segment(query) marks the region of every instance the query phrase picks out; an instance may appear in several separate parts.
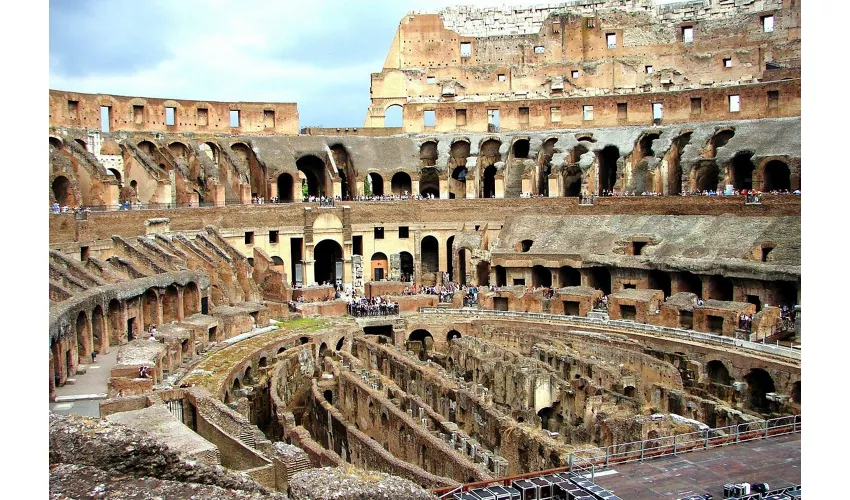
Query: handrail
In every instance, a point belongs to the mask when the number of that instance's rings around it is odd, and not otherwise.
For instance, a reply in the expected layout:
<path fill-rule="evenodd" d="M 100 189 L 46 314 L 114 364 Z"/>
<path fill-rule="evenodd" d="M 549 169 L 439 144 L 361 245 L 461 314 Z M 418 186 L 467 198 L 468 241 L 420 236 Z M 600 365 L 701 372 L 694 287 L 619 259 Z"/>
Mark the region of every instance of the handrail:
<path fill-rule="evenodd" d="M 586 476 L 585 471 L 590 471 L 590 480 L 594 482 L 596 471 L 614 464 L 620 464 L 724 446 L 737 444 L 758 439 L 767 439 L 773 437 L 801 432 L 801 415 L 798 414 L 722 427 L 626 443 L 622 443 L 606 446 L 603 454 L 598 454 L 599 448 L 579 450 L 570 453 L 567 466 L 514 476 L 498 478 L 463 485 L 459 487 L 435 489 L 433 493 L 443 498 L 450 493 L 496 484 L 508 486 L 514 480 L 565 472 L 579 473 Z M 619 447 L 628 449 L 625 451 L 617 451 Z"/>
<path fill-rule="evenodd" d="M 509 318 L 518 318 L 537 319 L 565 323 L 576 323 L 597 326 L 612 326 L 625 329 L 640 330 L 655 333 L 667 334 L 671 336 L 682 337 L 692 340 L 714 343 L 730 347 L 736 347 L 780 356 L 797 360 L 801 360 L 801 349 L 792 347 L 747 341 L 718 335 L 675 328 L 651 325 L 624 320 L 605 320 L 586 317 L 540 313 L 466 309 L 430 308 L 426 307 L 419 310 L 424 314 L 448 314 L 472 316 L 485 316 Z"/>

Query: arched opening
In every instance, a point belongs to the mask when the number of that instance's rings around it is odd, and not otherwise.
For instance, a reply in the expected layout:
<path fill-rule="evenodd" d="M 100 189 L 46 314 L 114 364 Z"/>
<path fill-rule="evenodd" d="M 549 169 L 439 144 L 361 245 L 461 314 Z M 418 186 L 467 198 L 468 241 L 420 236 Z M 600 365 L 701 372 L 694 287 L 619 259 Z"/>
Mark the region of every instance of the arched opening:
<path fill-rule="evenodd" d="M 97 305 L 92 312 L 92 330 L 93 342 L 92 351 L 100 351 L 103 342 L 104 326 L 104 316 L 103 311 L 100 305 Z"/>
<path fill-rule="evenodd" d="M 437 143 L 434 141 L 425 141 L 420 147 L 420 158 L 422 167 L 435 166 L 438 156 Z"/>
<path fill-rule="evenodd" d="M 320 361 L 324 358 L 327 352 L 328 348 L 327 344 L 324 341 L 319 347 L 318 356 Z"/>
<path fill-rule="evenodd" d="M 421 329 L 416 329 L 408 336 L 407 348 L 408 350 L 417 351 L 418 349 L 420 358 L 424 360 L 428 351 L 433 347 L 433 336 L 427 330 Z"/>
<path fill-rule="evenodd" d="M 449 281 L 456 281 L 458 276 L 455 276 L 453 266 L 453 248 L 454 236 L 450 236 L 447 240 L 446 246 L 446 250 L 447 272 Z"/>
<path fill-rule="evenodd" d="M 753 174 L 755 167 L 751 160 L 753 154 L 740 153 L 733 158 L 732 163 L 731 182 L 734 188 L 738 190 L 749 190 L 753 189 Z"/>
<path fill-rule="evenodd" d="M 404 282 L 412 282 L 414 275 L 414 269 L 413 256 L 409 252 L 403 251 L 399 253 L 400 262 L 400 266 L 401 280 Z"/>
<path fill-rule="evenodd" d="M 356 182 L 356 172 L 353 167 L 350 157 L 345 147 L 341 144 L 336 144 L 330 147 L 333 159 L 337 169 L 337 173 L 340 179 L 340 192 L 336 193 L 344 200 L 350 200 L 354 194 L 352 187 Z"/>
<path fill-rule="evenodd" d="M 110 329 L 109 341 L 109 345 L 118 345 L 122 343 L 123 339 L 122 323 L 120 302 L 116 299 L 112 299 L 109 303 L 107 311 L 108 324 Z"/>
<path fill-rule="evenodd" d="M 458 266 L 459 266 L 457 279 L 455 280 L 462 285 L 467 284 L 468 280 L 467 278 L 467 274 L 469 267 L 470 252 L 466 248 L 462 248 L 458 250 Z"/>
<path fill-rule="evenodd" d="M 790 170 L 788 166 L 783 162 L 778 160 L 772 160 L 765 165 L 763 173 L 763 191 L 783 191 L 791 189 Z"/>
<path fill-rule="evenodd" d="M 145 298 L 143 302 L 144 310 L 145 314 L 144 315 L 147 325 L 156 325 L 159 321 L 159 301 L 156 293 L 153 289 L 149 289 L 145 294 Z"/>
<path fill-rule="evenodd" d="M 789 307 L 792 307 L 798 303 L 798 297 L 799 285 L 797 282 L 789 281 L 778 281 L 770 283 L 770 287 L 774 292 L 774 297 L 775 305 L 780 306 L 784 305 Z"/>
<path fill-rule="evenodd" d="M 801 404 L 801 382 L 797 380 L 792 386 L 791 396 L 794 403 Z"/>
<path fill-rule="evenodd" d="M 118 184 L 120 188 L 121 182 L 121 175 L 119 171 L 113 168 L 109 168 L 108 170 L 107 168 L 107 172 L 114 176 Z"/>
<path fill-rule="evenodd" d="M 609 270 L 605 267 L 590 267 L 588 273 L 588 286 L 602 291 L 606 295 L 611 294 L 611 275 Z"/>
<path fill-rule="evenodd" d="M 434 236 L 427 236 L 422 239 L 420 249 L 422 276 L 422 282 L 431 285 L 436 284 L 437 276 L 439 272 L 439 244 L 437 240 Z"/>
<path fill-rule="evenodd" d="M 396 104 L 388 106 L 385 110 L 384 119 L 384 127 L 403 127 L 403 106 Z"/>
<path fill-rule="evenodd" d="M 239 379 L 237 378 L 233 379 L 232 388 L 233 391 L 237 391 L 241 389 L 242 387 L 242 385 Z"/>
<path fill-rule="evenodd" d="M 729 141 L 735 134 L 734 130 L 730 129 L 725 129 L 719 131 L 714 135 L 710 141 L 708 151 L 708 157 L 716 157 L 717 149 L 726 145 Z"/>
<path fill-rule="evenodd" d="M 519 139 L 514 142 L 512 147 L 513 155 L 514 159 L 524 159 L 528 158 L 529 153 L 530 149 L 530 144 L 528 139 Z"/>
<path fill-rule="evenodd" d="M 281 354 L 285 352 L 286 351 L 286 347 L 284 345 L 277 350 L 277 354 Z"/>
<path fill-rule="evenodd" d="M 692 136 L 692 132 L 687 132 L 678 137 L 675 141 L 671 153 L 668 164 L 667 183 L 666 195 L 677 195 L 681 193 L 682 181 L 682 176 L 681 159 L 684 148 L 689 144 Z"/>
<path fill-rule="evenodd" d="M 301 337 L 299 339 L 300 346 L 301 345 L 307 344 L 310 340 L 310 338 L 305 336 Z"/>
<path fill-rule="evenodd" d="M 150 141 L 145 140 L 138 143 L 138 148 L 143 152 L 149 156 L 153 156 L 153 152 L 157 150 L 157 147 Z"/>
<path fill-rule="evenodd" d="M 496 267 L 495 265 L 496 285 L 497 287 L 506 286 L 506 270 L 503 266 L 497 265 Z"/>
<path fill-rule="evenodd" d="M 549 196 L 549 177 L 551 173 L 551 160 L 554 153 L 554 147 L 557 142 L 557 138 L 548 138 L 543 144 L 540 151 L 539 172 L 537 186 L 537 193 L 545 196 Z"/>
<path fill-rule="evenodd" d="M 183 143 L 179 142 L 172 142 L 168 147 L 169 150 L 175 158 L 188 159 L 189 155 L 189 151 L 187 147 Z"/>
<path fill-rule="evenodd" d="M 552 281 L 552 276 L 551 271 L 543 266 L 539 265 L 532 266 L 532 286 L 537 287 L 551 287 Z"/>
<path fill-rule="evenodd" d="M 336 352 L 337 351 L 341 351 L 343 349 L 345 341 L 345 337 L 341 337 L 343 338 L 340 338 L 335 347 Z"/>
<path fill-rule="evenodd" d="M 540 409 L 537 414 L 541 421 L 541 428 L 545 430 L 551 431 L 555 420 L 555 410 L 552 406 L 548 406 Z"/>
<path fill-rule="evenodd" d="M 375 281 L 380 281 L 388 278 L 388 260 L 386 254 L 379 252 L 375 252 L 371 258 L 371 278 Z"/>
<path fill-rule="evenodd" d="M 63 145 L 61 140 L 56 137 L 50 136 L 49 139 L 49 146 L 58 149 L 62 149 Z"/>
<path fill-rule="evenodd" d="M 75 323 L 77 340 L 78 364 L 84 364 L 87 357 L 89 357 L 91 353 L 91 333 L 89 329 L 88 317 L 82 310 L 78 315 Z"/>
<path fill-rule="evenodd" d="M 582 171 L 578 164 L 574 164 L 564 169 L 563 177 L 564 181 L 565 197 L 577 197 L 581 194 L 582 184 Z"/>
<path fill-rule="evenodd" d="M 707 362 L 706 369 L 707 375 L 711 383 L 727 386 L 732 385 L 732 380 L 726 366 L 721 361 L 715 360 Z"/>
<path fill-rule="evenodd" d="M 480 261 L 476 267 L 477 281 L 479 286 L 489 286 L 490 265 L 488 261 Z"/>
<path fill-rule="evenodd" d="M 273 266 L 283 266 L 284 262 L 282 258 L 278 256 L 272 256 L 271 258 Z"/>
<path fill-rule="evenodd" d="M 333 404 L 333 391 L 329 389 L 323 392 L 323 396 L 326 401 L 331 404 Z"/>
<path fill-rule="evenodd" d="M 754 368 L 745 376 L 745 380 L 748 385 L 748 390 L 750 399 L 750 403 L 753 408 L 760 411 L 770 410 L 770 403 L 765 394 L 775 392 L 775 386 L 772 378 L 764 369 Z"/>
<path fill-rule="evenodd" d="M 628 385 L 630 386 L 625 386 L 624 389 L 623 393 L 626 397 L 633 398 L 635 397 L 636 393 L 636 389 L 634 386 Z"/>
<path fill-rule="evenodd" d="M 618 175 L 617 162 L 620 155 L 617 147 L 613 146 L 606 146 L 599 154 L 598 164 L 599 166 L 599 187 L 598 194 L 601 195 L 604 191 L 610 193 L 614 188 Z"/>
<path fill-rule="evenodd" d="M 217 166 L 219 164 L 220 156 L 220 151 L 215 143 L 208 142 L 204 142 L 199 144 L 199 150 Z"/>
<path fill-rule="evenodd" d="M 461 333 L 456 330 L 449 330 L 451 331 L 447 332 L 446 341 L 449 342 L 454 339 L 460 339 L 461 337 Z"/>
<path fill-rule="evenodd" d="M 459 166 L 452 171 L 451 178 L 452 179 L 450 193 L 450 198 L 466 198 L 466 180 L 468 172 L 466 166 Z"/>
<path fill-rule="evenodd" d="M 315 282 L 322 284 L 326 283 L 331 284 L 335 284 L 343 279 L 343 251 L 339 244 L 333 240 L 323 240 L 314 247 L 314 270 Z"/>
<path fill-rule="evenodd" d="M 497 169 L 495 166 L 492 165 L 485 168 L 483 178 L 483 189 L 482 198 L 496 198 L 495 188 L 496 182 L 495 184 Z"/>
<path fill-rule="evenodd" d="M 671 279 L 668 273 L 658 270 L 650 270 L 648 275 L 649 289 L 660 290 L 664 293 L 665 298 L 671 295 L 672 286 Z"/>
<path fill-rule="evenodd" d="M 466 166 L 468 157 L 470 156 L 470 151 L 471 147 L 469 142 L 464 139 L 459 140 L 455 140 L 451 145 L 449 153 L 450 157 L 448 165 L 449 168 L 462 167 Z"/>
<path fill-rule="evenodd" d="M 284 202 L 289 202 L 293 201 L 293 187 L 294 181 L 292 175 L 288 173 L 283 173 L 278 176 L 277 183 L 277 192 L 279 201 Z"/>
<path fill-rule="evenodd" d="M 251 366 L 248 366 L 245 371 L 243 378 L 243 380 L 246 385 L 250 385 L 254 382 L 253 377 L 252 370 Z"/>
<path fill-rule="evenodd" d="M 561 287 L 576 286 L 581 286 L 581 277 L 580 272 L 576 269 L 569 266 L 563 266 L 559 268 L 559 279 Z"/>
<path fill-rule="evenodd" d="M 364 189 L 364 194 L 367 196 L 375 195 L 374 196 L 384 196 L 384 186 L 382 177 L 378 174 L 373 172 L 368 174 L 365 180 L 366 186 L 369 189 Z"/>
<path fill-rule="evenodd" d="M 69 205 L 69 189 L 70 183 L 67 177 L 63 176 L 57 176 L 54 180 L 51 186 L 54 196 L 55 201 L 61 206 L 65 206 Z"/>
<path fill-rule="evenodd" d="M 410 194 L 412 185 L 410 175 L 405 172 L 396 172 L 391 179 L 391 189 L 393 194 L 397 196 L 401 196 L 406 194 Z"/>
<path fill-rule="evenodd" d="M 731 279 L 718 275 L 709 276 L 708 293 L 708 299 L 711 299 L 723 301 L 733 301 L 733 291 L 734 287 Z"/>
<path fill-rule="evenodd" d="M 679 292 L 683 292 L 694 293 L 698 298 L 702 298 L 702 280 L 698 275 L 685 271 L 680 274 L 679 288 Z"/>
<path fill-rule="evenodd" d="M 266 175 L 266 170 L 264 166 L 259 163 L 252 149 L 246 144 L 239 142 L 232 145 L 231 149 L 244 167 L 248 170 L 251 196 L 256 197 L 268 198 Z"/>
<path fill-rule="evenodd" d="M 427 197 L 433 196 L 435 198 L 439 198 L 439 177 L 436 168 L 429 167 L 421 169 L 420 178 L 420 195 Z"/>
<path fill-rule="evenodd" d="M 525 240 L 522 240 L 519 244 L 517 250 L 524 253 L 529 252 L 535 241 L 528 239 Z"/>
<path fill-rule="evenodd" d="M 162 300 L 163 308 L 163 322 L 166 323 L 178 320 L 179 318 L 178 310 L 179 306 L 179 297 L 177 288 L 173 285 L 169 285 L 166 289 Z"/>
<path fill-rule="evenodd" d="M 258 367 L 263 368 L 263 367 L 267 367 L 268 365 L 267 357 L 263 356 L 258 361 Z"/>
<path fill-rule="evenodd" d="M 327 195 L 326 180 L 327 175 L 324 161 L 313 155 L 307 155 L 295 161 L 297 169 L 303 173 L 305 177 L 307 186 L 307 196 L 323 196 Z"/>
<path fill-rule="evenodd" d="M 694 173 L 694 181 L 695 189 L 699 191 L 713 191 L 718 189 L 719 177 L 719 167 L 713 162 L 701 163 Z"/>
<path fill-rule="evenodd" d="M 651 132 L 645 134 L 640 138 L 638 146 L 639 153 L 639 157 L 642 158 L 656 155 L 652 148 L 652 143 L 656 140 L 660 138 L 660 133 L 656 132 Z"/>

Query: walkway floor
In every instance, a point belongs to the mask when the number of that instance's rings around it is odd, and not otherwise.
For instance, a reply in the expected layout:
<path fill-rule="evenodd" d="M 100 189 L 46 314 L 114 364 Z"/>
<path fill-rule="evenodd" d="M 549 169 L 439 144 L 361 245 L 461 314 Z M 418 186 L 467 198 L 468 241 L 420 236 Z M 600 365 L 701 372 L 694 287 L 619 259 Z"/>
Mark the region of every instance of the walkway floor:
<path fill-rule="evenodd" d="M 100 400 L 104 399 L 107 392 L 109 373 L 116 363 L 119 346 L 111 346 L 111 353 L 98 355 L 95 362 L 88 365 L 87 373 L 74 375 L 75 382 L 73 385 L 69 384 L 56 388 L 56 403 L 50 403 L 50 411 L 61 414 L 75 414 L 85 416 L 100 417 L 99 406 Z"/>
<path fill-rule="evenodd" d="M 723 484 L 745 482 L 754 483 L 767 482 L 771 489 L 786 487 L 801 483 L 801 433 L 693 452 L 679 455 L 614 466 L 596 478 L 595 482 L 625 500 L 674 500 L 693 494 L 711 493 L 715 499 L 723 499 Z"/>

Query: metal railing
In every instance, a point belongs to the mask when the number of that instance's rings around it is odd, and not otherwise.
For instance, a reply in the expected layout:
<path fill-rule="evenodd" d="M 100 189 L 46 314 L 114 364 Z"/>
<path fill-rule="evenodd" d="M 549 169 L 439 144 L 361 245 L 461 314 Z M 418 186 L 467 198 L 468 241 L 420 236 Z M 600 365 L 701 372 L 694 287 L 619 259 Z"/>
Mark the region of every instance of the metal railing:
<path fill-rule="evenodd" d="M 801 414 L 782 417 L 702 430 L 626 443 L 621 443 L 608 446 L 603 449 L 597 448 L 576 451 L 569 454 L 567 466 L 520 475 L 467 484 L 449 489 L 443 488 L 433 491 L 441 498 L 445 498 L 452 494 L 472 488 L 496 484 L 510 485 L 512 481 L 522 478 L 536 477 L 567 471 L 586 476 L 594 483 L 597 470 L 616 464 L 632 462 L 731 445 L 801 432 Z"/>
<path fill-rule="evenodd" d="M 745 349 L 784 357 L 797 360 L 801 360 L 801 350 L 798 348 L 772 344 L 754 342 L 713 334 L 675 328 L 651 325 L 624 320 L 606 320 L 577 316 L 559 315 L 539 313 L 485 310 L 455 309 L 421 308 L 420 312 L 424 314 L 446 314 L 511 318 L 532 319 L 571 324 L 615 327 L 630 330 L 637 330 L 654 333 L 701 342 Z"/>

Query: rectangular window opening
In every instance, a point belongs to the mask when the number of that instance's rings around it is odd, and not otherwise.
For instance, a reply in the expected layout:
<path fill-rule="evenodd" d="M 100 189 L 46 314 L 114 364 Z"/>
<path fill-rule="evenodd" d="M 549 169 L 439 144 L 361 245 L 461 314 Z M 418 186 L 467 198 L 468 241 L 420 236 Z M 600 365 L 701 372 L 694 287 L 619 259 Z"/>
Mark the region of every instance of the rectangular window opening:
<path fill-rule="evenodd" d="M 653 73 L 653 67 L 652 65 L 649 65 L 645 66 L 645 71 L 648 75 L 649 74 Z"/>
<path fill-rule="evenodd" d="M 207 108 L 197 108 L 197 124 L 200 126 L 204 126 L 208 125 L 208 112 Z"/>
<path fill-rule="evenodd" d="M 772 15 L 762 17 L 763 32 L 770 33 L 774 31 L 774 16 Z"/>
<path fill-rule="evenodd" d="M 362 257 L 363 251 L 363 235 L 356 235 L 352 237 L 352 253 L 356 255 L 361 255 Z"/>
<path fill-rule="evenodd" d="M 488 132 L 492 133 L 499 131 L 499 109 L 487 109 L 488 117 Z"/>
<path fill-rule="evenodd" d="M 591 105 L 583 105 L 582 110 L 583 108 L 583 120 L 585 121 L 589 121 L 593 120 L 593 106 Z"/>
<path fill-rule="evenodd" d="M 732 59 L 730 58 L 723 58 L 723 65 L 725 68 L 729 68 L 732 67 Z"/>
<path fill-rule="evenodd" d="M 79 119 L 79 102 L 75 100 L 68 100 L 68 113 L 70 118 L 75 119 Z"/>
<path fill-rule="evenodd" d="M 144 106 L 140 105 L 133 105 L 133 117 L 134 123 L 139 125 L 144 123 Z"/>
<path fill-rule="evenodd" d="M 498 76 L 497 78 L 499 82 L 503 82 L 506 81 L 506 75 L 504 74 L 498 74 Z"/>
<path fill-rule="evenodd" d="M 768 91 L 768 109 L 779 109 L 779 91 Z"/>
<path fill-rule="evenodd" d="M 435 126 L 436 118 L 436 114 L 435 110 L 424 110 L 424 126 L 431 127 Z"/>
<path fill-rule="evenodd" d="M 467 123 L 467 118 L 466 109 L 457 109 L 456 112 L 456 126 L 465 126 Z"/>
<path fill-rule="evenodd" d="M 279 232 L 276 230 L 270 230 L 269 233 L 269 243 L 272 244 L 277 244 L 279 241 Z"/>
<path fill-rule="evenodd" d="M 580 74 L 578 70 L 572 70 L 571 73 L 571 78 L 575 79 L 579 77 Z"/>
<path fill-rule="evenodd" d="M 626 121 L 628 118 L 628 103 L 617 103 L 617 114 L 618 120 L 622 121 Z"/>
<path fill-rule="evenodd" d="M 740 96 L 738 95 L 730 95 L 729 98 L 729 112 L 739 112 L 740 110 Z"/>
<path fill-rule="evenodd" d="M 561 108 L 559 107 L 550 107 L 550 121 L 554 123 L 557 123 L 561 121 Z"/>
<path fill-rule="evenodd" d="M 460 57 L 462 58 L 466 58 L 471 57 L 472 53 L 471 44 L 471 42 L 461 42 L 460 45 Z"/>
<path fill-rule="evenodd" d="M 275 126 L 275 110 L 264 110 L 263 116 L 264 120 L 264 128 L 268 128 L 273 129 Z"/>
<path fill-rule="evenodd" d="M 702 105 L 702 99 L 699 97 L 692 97 L 691 100 L 691 115 L 697 116 L 701 115 Z"/>
<path fill-rule="evenodd" d="M 663 103 L 652 103 L 653 123 L 660 124 L 663 117 Z"/>
<path fill-rule="evenodd" d="M 523 278 L 513 278 L 513 285 L 516 286 L 524 286 L 525 284 L 525 279 Z"/>
<path fill-rule="evenodd" d="M 80 259 L 83 263 L 84 262 L 88 261 L 90 254 L 90 247 L 88 246 L 82 246 L 80 249 Z"/>
<path fill-rule="evenodd" d="M 244 240 L 246 245 L 253 245 L 254 243 L 254 232 L 252 231 L 248 231 L 250 232 L 245 232 Z"/>
<path fill-rule="evenodd" d="M 168 126 L 174 126 L 175 122 L 176 108 L 172 107 L 165 107 L 165 124 Z"/>
<path fill-rule="evenodd" d="M 535 46 L 534 49 L 534 53 L 537 54 L 541 54 L 545 53 L 545 47 L 543 46 Z"/>
<path fill-rule="evenodd" d="M 647 242 L 633 241 L 635 242 L 632 242 L 633 247 L 632 250 L 633 250 L 632 255 L 642 255 L 642 252 L 644 248 L 647 244 Z"/>
<path fill-rule="evenodd" d="M 110 132 L 111 116 L 111 107 L 107 106 L 101 106 L 100 108 L 101 128 L 101 132 L 107 133 Z"/>
<path fill-rule="evenodd" d="M 620 307 L 621 319 L 626 320 L 634 321 L 636 318 L 636 307 L 633 305 L 621 305 Z"/>
<path fill-rule="evenodd" d="M 405 239 L 409 238 L 409 227 L 405 226 L 400 226 L 398 232 L 398 237 L 401 239 Z"/>
<path fill-rule="evenodd" d="M 384 228 L 382 227 L 375 227 L 374 230 L 374 239 L 384 239 Z"/>
<path fill-rule="evenodd" d="M 229 115 L 229 122 L 231 128 L 237 128 L 241 126 L 240 119 L 240 110 L 230 110 Z"/>
<path fill-rule="evenodd" d="M 690 43 L 694 41 L 694 28 L 692 27 L 683 27 L 682 30 L 683 42 L 686 43 Z"/>
<path fill-rule="evenodd" d="M 527 107 L 520 107 L 518 113 L 518 115 L 519 123 L 523 125 L 528 125 L 529 123 L 529 108 Z"/>
<path fill-rule="evenodd" d="M 606 40 L 608 49 L 615 49 L 616 47 L 616 34 L 614 33 L 607 33 L 606 36 Z"/>
<path fill-rule="evenodd" d="M 575 301 L 563 301 L 564 311 L 565 315 L 575 316 L 579 316 L 580 312 L 580 306 L 579 302 Z"/>
<path fill-rule="evenodd" d="M 427 84 L 436 84 L 436 77 L 434 76 L 427 76 L 426 79 Z"/>

